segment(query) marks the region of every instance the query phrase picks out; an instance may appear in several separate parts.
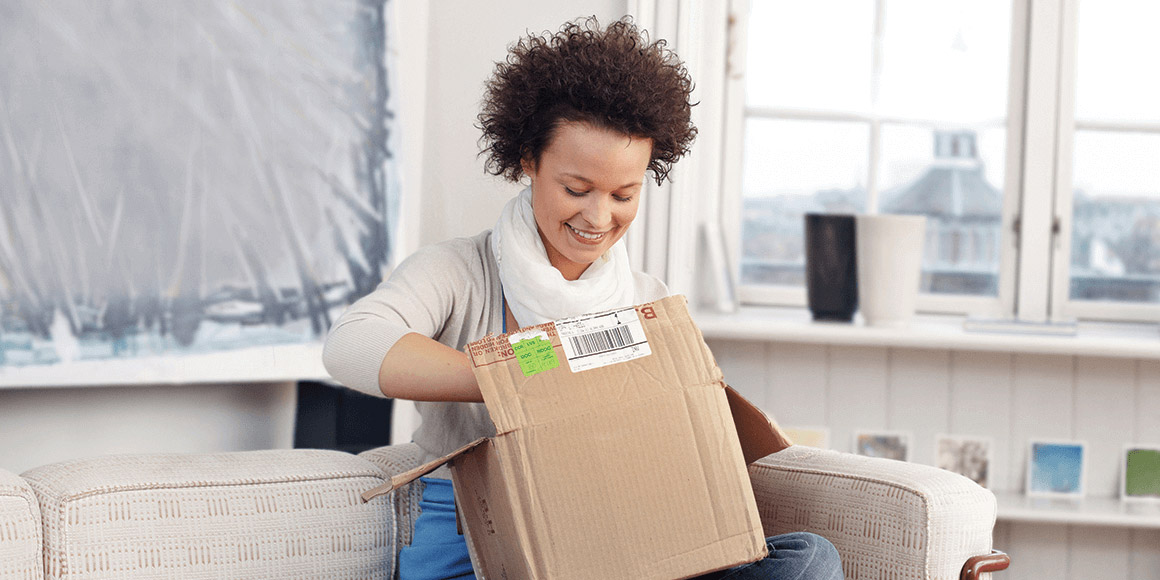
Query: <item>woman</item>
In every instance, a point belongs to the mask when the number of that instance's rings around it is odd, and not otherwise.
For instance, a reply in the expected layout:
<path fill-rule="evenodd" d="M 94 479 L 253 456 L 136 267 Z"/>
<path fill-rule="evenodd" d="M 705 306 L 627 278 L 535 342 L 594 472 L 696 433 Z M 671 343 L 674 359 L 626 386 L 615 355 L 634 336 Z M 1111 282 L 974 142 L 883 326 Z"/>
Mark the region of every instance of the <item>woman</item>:
<path fill-rule="evenodd" d="M 621 239 L 637 214 L 646 170 L 661 184 L 697 134 L 690 120 L 692 83 L 683 65 L 662 41 L 649 43 L 629 20 L 619 21 L 602 30 L 594 19 L 564 25 L 557 34 L 524 38 L 514 46 L 488 84 L 480 120 L 488 171 L 516 183 L 526 177 L 530 185 L 506 204 L 494 229 L 421 249 L 402 263 L 381 286 L 351 306 L 335 324 L 327 340 L 323 358 L 328 371 L 343 384 L 367 393 L 414 400 L 423 419 L 413 438 L 429 460 L 440 457 L 476 438 L 495 434 L 463 346 L 485 336 L 555 319 L 656 300 L 669 293 L 661 280 L 630 269 Z M 412 544 L 399 552 L 399 579 L 474 578 L 463 537 L 456 533 L 450 475 L 444 466 L 422 479 L 425 486 Z M 841 571 L 833 545 L 813 534 L 793 534 L 769 539 L 771 557 L 740 568 L 715 573 L 705 578 L 841 578 Z"/>

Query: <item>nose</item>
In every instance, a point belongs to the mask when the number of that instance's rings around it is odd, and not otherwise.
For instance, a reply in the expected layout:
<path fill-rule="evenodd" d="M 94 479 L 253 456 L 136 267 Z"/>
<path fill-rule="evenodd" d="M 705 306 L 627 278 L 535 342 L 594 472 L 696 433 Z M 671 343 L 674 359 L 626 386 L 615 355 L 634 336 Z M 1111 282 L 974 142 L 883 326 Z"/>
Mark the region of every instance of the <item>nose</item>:
<path fill-rule="evenodd" d="M 606 195 L 589 196 L 589 203 L 585 205 L 582 215 L 584 219 L 594 230 L 603 231 L 607 229 L 611 226 L 612 218 L 611 203 L 610 196 Z"/>

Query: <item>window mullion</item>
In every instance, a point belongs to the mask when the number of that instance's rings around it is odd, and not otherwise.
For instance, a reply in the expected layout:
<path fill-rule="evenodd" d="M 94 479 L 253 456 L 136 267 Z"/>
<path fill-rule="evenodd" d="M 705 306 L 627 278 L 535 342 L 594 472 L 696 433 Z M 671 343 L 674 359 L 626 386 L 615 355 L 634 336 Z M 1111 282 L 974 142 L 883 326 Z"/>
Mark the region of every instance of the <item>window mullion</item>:
<path fill-rule="evenodd" d="M 743 172 L 746 99 L 745 92 L 749 9 L 748 0 L 729 0 L 728 33 L 725 70 L 723 128 L 723 153 L 721 157 L 720 185 L 721 197 L 719 219 L 721 231 L 725 233 L 725 251 L 729 278 L 734 281 L 740 280 L 742 213 L 742 191 L 741 177 Z"/>
<path fill-rule="evenodd" d="M 1075 127 L 1074 123 L 1077 53 L 1078 2 L 1074 0 L 1061 0 L 1062 6 L 1059 46 L 1060 72 L 1058 127 L 1057 132 L 1055 211 L 1053 217 L 1060 227 L 1055 229 L 1054 250 L 1052 257 L 1052 274 L 1050 315 L 1057 319 L 1074 315 L 1069 312 L 1071 239 L 1073 208 L 1073 147 Z"/>
<path fill-rule="evenodd" d="M 873 119 L 870 123 L 869 138 L 869 155 L 867 183 L 866 213 L 879 214 L 879 205 L 878 168 L 881 156 L 881 122 Z"/>
<path fill-rule="evenodd" d="M 875 7 L 872 59 L 870 113 L 871 119 L 870 123 L 868 151 L 869 155 L 867 170 L 867 187 L 866 212 L 876 214 L 879 210 L 879 195 L 878 178 L 881 155 L 881 121 L 878 117 L 878 108 L 883 62 L 883 45 L 885 14 L 885 0 L 876 0 Z"/>
<path fill-rule="evenodd" d="M 1028 23 L 1028 57 L 1026 65 L 1026 97 L 1019 227 L 1016 314 L 1022 320 L 1041 322 L 1048 320 L 1051 270 L 1053 207 L 1056 171 L 1056 144 L 1059 106 L 1058 93 L 1060 79 L 1059 44 L 1064 0 L 1033 0 L 1030 4 Z"/>
<path fill-rule="evenodd" d="M 1030 0 L 1014 0 L 1012 7 L 1010 58 L 1008 92 L 1006 152 L 1003 205 L 1000 232 L 998 298 L 998 315 L 1005 317 L 1014 317 L 1016 308 L 1016 296 L 1020 237 L 1017 229 L 1018 217 L 1021 210 L 1022 168 L 1024 164 L 1023 147 L 1026 132 L 1025 119 L 1027 107 L 1027 79 L 1026 74 L 1029 49 L 1029 24 Z"/>

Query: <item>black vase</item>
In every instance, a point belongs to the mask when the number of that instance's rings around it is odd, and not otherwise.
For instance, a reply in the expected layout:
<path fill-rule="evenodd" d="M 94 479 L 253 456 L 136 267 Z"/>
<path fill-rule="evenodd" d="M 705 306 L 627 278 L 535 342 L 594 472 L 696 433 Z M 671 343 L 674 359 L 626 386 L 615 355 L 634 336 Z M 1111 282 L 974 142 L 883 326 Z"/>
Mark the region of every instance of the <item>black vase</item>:
<path fill-rule="evenodd" d="M 818 214 L 805 214 L 805 262 L 808 305 L 814 320 L 850 322 L 858 307 L 858 296 L 855 245 L 855 219 L 854 215 Z"/>

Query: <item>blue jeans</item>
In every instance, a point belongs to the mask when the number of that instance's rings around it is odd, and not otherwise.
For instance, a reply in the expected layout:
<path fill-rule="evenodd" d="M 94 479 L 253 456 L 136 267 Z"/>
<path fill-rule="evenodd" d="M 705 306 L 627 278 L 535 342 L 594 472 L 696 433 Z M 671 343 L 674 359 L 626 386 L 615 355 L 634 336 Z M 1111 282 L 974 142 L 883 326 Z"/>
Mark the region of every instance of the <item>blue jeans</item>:
<path fill-rule="evenodd" d="M 411 545 L 401 549 L 398 558 L 398 580 L 448 580 L 452 579 L 475 580 L 464 536 L 458 535 L 452 483 L 447 479 L 419 478 L 425 485 L 420 504 L 421 513 L 415 522 Z"/>
<path fill-rule="evenodd" d="M 763 559 L 755 562 L 698 577 L 694 580 L 840 580 L 844 578 L 838 553 L 835 547 L 822 536 L 806 532 L 794 532 L 766 538 L 769 555 Z"/>
<path fill-rule="evenodd" d="M 412 544 L 399 551 L 399 580 L 475 580 L 464 537 L 457 533 L 452 484 L 447 480 L 420 478 L 426 485 L 420 502 L 421 512 L 415 523 Z M 837 551 L 829 541 L 822 537 L 811 533 L 797 532 L 767 538 L 769 556 L 759 561 L 701 576 L 695 580 L 840 580 L 843 576 Z"/>

